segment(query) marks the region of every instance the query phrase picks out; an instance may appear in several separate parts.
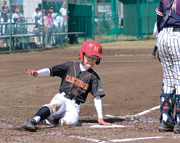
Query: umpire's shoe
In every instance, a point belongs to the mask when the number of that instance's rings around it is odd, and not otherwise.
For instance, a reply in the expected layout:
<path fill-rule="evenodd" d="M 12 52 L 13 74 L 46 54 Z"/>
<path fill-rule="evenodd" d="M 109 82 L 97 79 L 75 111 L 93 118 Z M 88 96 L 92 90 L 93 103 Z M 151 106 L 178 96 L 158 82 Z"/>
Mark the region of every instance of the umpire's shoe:
<path fill-rule="evenodd" d="M 180 122 L 177 122 L 175 125 L 173 132 L 174 130 L 174 133 L 179 134 L 180 134 Z"/>
<path fill-rule="evenodd" d="M 36 122 L 34 119 L 30 119 L 26 121 L 22 124 L 22 125 L 24 129 L 29 131 L 34 132 L 36 131 L 36 126 L 35 128 Z"/>
<path fill-rule="evenodd" d="M 159 132 L 162 132 L 173 131 L 174 126 L 174 122 L 173 121 L 171 122 L 166 122 L 163 120 L 161 120 L 158 128 Z"/>

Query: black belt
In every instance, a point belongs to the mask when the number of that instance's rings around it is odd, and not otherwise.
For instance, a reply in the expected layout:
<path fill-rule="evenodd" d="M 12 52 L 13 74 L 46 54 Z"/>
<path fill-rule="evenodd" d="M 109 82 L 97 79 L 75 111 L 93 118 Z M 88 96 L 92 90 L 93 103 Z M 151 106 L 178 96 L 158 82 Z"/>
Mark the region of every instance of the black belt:
<path fill-rule="evenodd" d="M 74 99 L 67 94 L 65 94 L 64 97 L 71 100 Z M 75 103 L 79 105 L 81 102 L 77 100 L 75 100 Z"/>
<path fill-rule="evenodd" d="M 175 28 L 174 26 L 173 31 L 176 32 L 180 32 L 180 28 Z"/>

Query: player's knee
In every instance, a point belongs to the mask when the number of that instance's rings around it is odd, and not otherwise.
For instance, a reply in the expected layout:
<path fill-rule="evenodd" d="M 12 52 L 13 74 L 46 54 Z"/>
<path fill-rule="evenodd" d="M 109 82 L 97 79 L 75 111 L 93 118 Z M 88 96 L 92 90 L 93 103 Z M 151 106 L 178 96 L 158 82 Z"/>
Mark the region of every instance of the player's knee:
<path fill-rule="evenodd" d="M 60 113 L 61 115 L 65 108 L 65 103 L 62 101 L 57 101 L 59 102 L 55 102 L 45 105 L 45 106 L 49 107 L 51 114 L 51 116 L 55 118 L 56 117 L 60 116 Z"/>
<path fill-rule="evenodd" d="M 64 117 L 59 120 L 59 125 L 64 125 L 71 126 L 75 126 L 78 122 L 78 118 L 80 117 L 76 114 L 76 115 L 71 116 L 73 117 Z"/>

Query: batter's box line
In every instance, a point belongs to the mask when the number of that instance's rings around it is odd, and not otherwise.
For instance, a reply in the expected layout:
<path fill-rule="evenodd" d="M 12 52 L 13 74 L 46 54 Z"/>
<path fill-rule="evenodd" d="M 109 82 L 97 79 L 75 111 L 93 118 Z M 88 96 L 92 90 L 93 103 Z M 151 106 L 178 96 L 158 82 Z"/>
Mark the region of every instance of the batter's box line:
<path fill-rule="evenodd" d="M 111 117 L 112 118 L 116 117 L 117 118 L 121 118 L 125 119 L 128 118 L 132 118 L 143 115 L 152 111 L 160 108 L 160 105 L 159 105 L 157 106 L 156 106 L 152 108 L 139 113 L 134 115 L 118 116 L 108 115 L 104 115 L 107 117 Z"/>

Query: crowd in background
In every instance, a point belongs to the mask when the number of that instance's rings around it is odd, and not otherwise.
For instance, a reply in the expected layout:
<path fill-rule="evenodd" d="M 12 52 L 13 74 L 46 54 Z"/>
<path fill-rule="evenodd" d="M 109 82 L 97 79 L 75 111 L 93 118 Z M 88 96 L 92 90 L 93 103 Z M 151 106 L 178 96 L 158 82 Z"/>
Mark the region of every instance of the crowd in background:
<path fill-rule="evenodd" d="M 34 34 L 38 36 L 35 36 L 34 38 L 34 42 L 38 45 L 39 45 L 43 43 L 46 44 L 44 45 L 48 48 L 55 44 L 59 41 L 59 36 L 52 36 L 52 33 L 58 33 L 65 32 L 67 29 L 67 14 L 66 3 L 65 1 L 62 5 L 62 8 L 59 9 L 59 13 L 55 13 L 54 10 L 55 9 L 51 6 L 49 9 L 45 10 L 38 7 L 36 8 L 34 13 L 32 15 L 32 23 L 36 24 L 33 27 L 32 34 Z M 14 27 L 14 34 L 28 34 L 24 31 L 23 27 L 25 26 L 21 23 L 25 23 L 26 22 L 26 18 L 23 15 L 18 8 L 15 9 L 13 14 L 12 15 L 12 19 L 9 18 L 10 16 L 8 12 L 8 6 L 3 6 L 2 9 L 0 17 L 1 17 L 1 35 L 7 35 L 7 31 L 9 24 L 11 19 L 11 23 L 16 23 Z M 38 38 L 40 36 L 37 35 L 41 34 L 42 34 L 42 28 L 44 25 L 44 42 L 42 37 L 41 35 L 39 40 Z M 0 41 L 1 42 L 5 42 L 5 39 L 1 40 Z M 43 18 L 42 20 L 42 16 L 43 14 Z M 17 40 L 16 43 L 18 40 L 17 38 Z M 42 23 L 43 21 L 43 25 Z M 3 24 L 4 22 L 4 26 Z"/>

